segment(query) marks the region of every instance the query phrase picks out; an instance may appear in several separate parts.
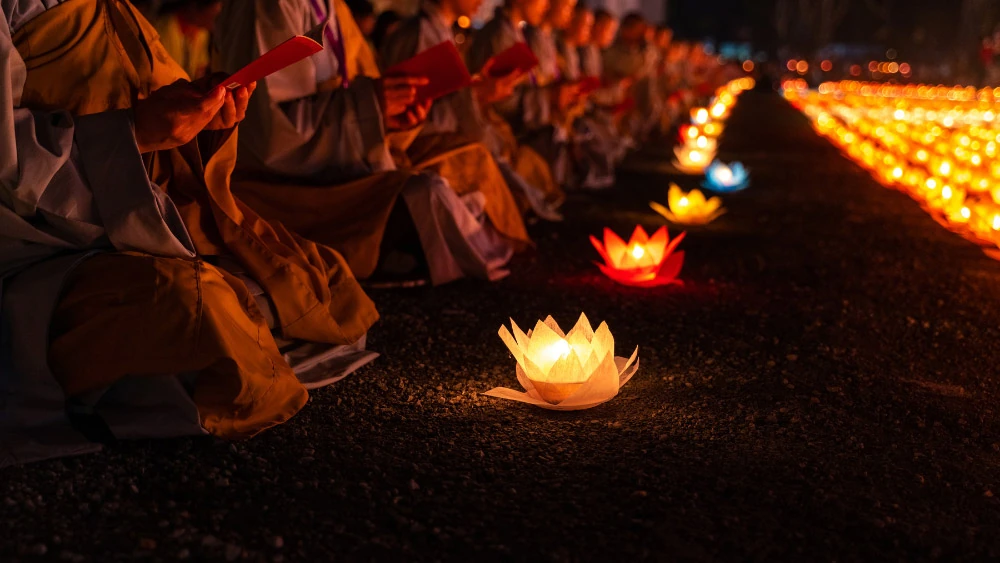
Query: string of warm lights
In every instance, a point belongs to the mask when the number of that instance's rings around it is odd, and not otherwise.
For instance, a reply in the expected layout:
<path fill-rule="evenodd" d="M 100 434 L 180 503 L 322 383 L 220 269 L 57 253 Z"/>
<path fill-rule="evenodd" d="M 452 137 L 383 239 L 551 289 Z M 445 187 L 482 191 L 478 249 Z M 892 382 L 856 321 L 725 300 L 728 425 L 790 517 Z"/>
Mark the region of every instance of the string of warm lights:
<path fill-rule="evenodd" d="M 788 81 L 784 89 L 785 97 L 811 119 L 816 130 L 828 138 L 856 162 L 867 169 L 885 186 L 906 192 L 923 206 L 940 223 L 966 237 L 988 246 L 1000 244 L 1000 163 L 995 161 L 1000 141 L 1000 123 L 996 123 L 993 89 L 953 88 L 919 85 L 901 86 L 851 82 L 827 83 L 812 91 L 799 81 Z"/>

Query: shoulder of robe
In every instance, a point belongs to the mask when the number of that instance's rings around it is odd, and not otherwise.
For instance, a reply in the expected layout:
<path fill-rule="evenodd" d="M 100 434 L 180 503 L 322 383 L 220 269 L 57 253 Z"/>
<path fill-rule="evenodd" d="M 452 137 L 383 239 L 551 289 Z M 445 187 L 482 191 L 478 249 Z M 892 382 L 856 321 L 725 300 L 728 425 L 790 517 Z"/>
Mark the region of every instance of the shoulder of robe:
<path fill-rule="evenodd" d="M 300 0 L 232 0 L 232 4 L 245 4 L 244 10 L 252 10 L 252 16 L 256 22 L 258 30 L 263 30 L 258 35 L 269 39 L 269 43 L 273 43 L 279 37 L 285 38 L 273 45 L 269 45 L 269 49 L 286 39 L 292 34 L 307 31 L 312 21 L 312 13 L 308 5 Z"/>

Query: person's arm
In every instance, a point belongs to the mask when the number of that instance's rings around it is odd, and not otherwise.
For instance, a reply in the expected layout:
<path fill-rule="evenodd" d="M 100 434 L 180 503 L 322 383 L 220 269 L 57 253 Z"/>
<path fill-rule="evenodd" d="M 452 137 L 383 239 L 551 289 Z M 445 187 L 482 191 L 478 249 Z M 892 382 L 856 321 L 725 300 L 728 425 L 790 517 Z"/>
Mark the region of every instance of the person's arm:
<path fill-rule="evenodd" d="M 82 248 L 100 244 L 105 235 L 114 248 L 168 256 L 191 257 L 194 252 L 185 227 L 171 201 L 147 176 L 134 130 L 131 110 L 112 111 L 74 118 L 65 112 L 41 112 L 18 107 L 25 74 L 24 64 L 11 41 L 5 21 L 0 21 L 0 200 L 3 216 L 0 220 L 0 237 L 29 244 L 70 248 Z"/>

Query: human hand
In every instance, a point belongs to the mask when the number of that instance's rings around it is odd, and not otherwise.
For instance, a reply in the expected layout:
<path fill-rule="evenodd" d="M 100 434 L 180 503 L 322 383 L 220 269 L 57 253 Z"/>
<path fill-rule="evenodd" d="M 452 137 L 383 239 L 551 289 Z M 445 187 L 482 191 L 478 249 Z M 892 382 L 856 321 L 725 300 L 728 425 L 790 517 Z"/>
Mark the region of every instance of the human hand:
<path fill-rule="evenodd" d="M 256 88 L 256 81 L 247 85 L 243 85 L 232 90 L 226 89 L 226 96 L 223 106 L 213 119 L 204 129 L 208 130 L 224 130 L 233 128 L 245 118 L 247 105 L 251 96 Z M 216 73 L 205 77 L 193 83 L 196 87 L 201 87 L 206 91 L 224 84 L 229 76 L 223 73 Z"/>
<path fill-rule="evenodd" d="M 516 88 L 527 76 L 525 72 L 519 69 L 500 77 L 493 77 L 490 72 L 495 62 L 491 58 L 473 80 L 473 88 L 481 104 L 489 104 L 503 100 L 511 96 Z"/>
<path fill-rule="evenodd" d="M 430 99 L 425 101 L 411 106 L 407 110 L 400 114 L 392 116 L 386 116 L 386 129 L 393 131 L 402 131 L 410 129 L 423 122 L 426 118 L 433 102 Z"/>
<path fill-rule="evenodd" d="M 379 80 L 376 85 L 383 114 L 387 117 L 393 117 L 400 116 L 408 112 L 415 103 L 417 87 L 430 83 L 426 77 L 386 77 Z"/>
<path fill-rule="evenodd" d="M 227 95 L 224 87 L 219 85 L 206 92 L 185 80 L 179 80 L 169 85 L 162 87 L 150 93 L 148 97 L 136 101 L 132 107 L 136 142 L 141 153 L 170 149 L 190 142 L 212 121 L 226 103 Z"/>
<path fill-rule="evenodd" d="M 576 104 L 580 97 L 580 91 L 581 85 L 578 83 L 561 83 L 556 86 L 556 93 L 555 100 L 558 111 L 564 111 Z"/>

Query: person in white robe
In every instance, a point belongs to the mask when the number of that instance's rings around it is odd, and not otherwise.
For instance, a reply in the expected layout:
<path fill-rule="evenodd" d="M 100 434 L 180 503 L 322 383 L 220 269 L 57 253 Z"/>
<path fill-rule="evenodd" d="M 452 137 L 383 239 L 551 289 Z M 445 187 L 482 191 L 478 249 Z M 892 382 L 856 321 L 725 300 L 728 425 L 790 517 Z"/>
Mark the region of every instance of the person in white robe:
<path fill-rule="evenodd" d="M 646 40 L 649 27 L 643 16 L 638 13 L 630 13 L 624 17 L 616 40 L 603 54 L 604 71 L 611 80 L 628 79 L 632 80 L 631 94 L 635 102 L 635 109 L 627 120 L 629 129 L 636 141 L 644 141 L 655 130 L 659 129 L 662 103 L 657 82 L 657 59 L 655 49 L 650 49 Z"/>
<path fill-rule="evenodd" d="M 3 0 L 0 27 L 0 404 L 0 466 L 93 451 L 100 448 L 71 422 L 70 413 L 84 417 L 102 438 L 164 437 L 212 432 L 224 436 L 249 435 L 288 418 L 306 402 L 306 392 L 283 357 L 265 322 L 266 297 L 255 302 L 247 282 L 201 259 L 180 212 L 169 196 L 149 178 L 143 155 L 190 142 L 177 135 L 197 135 L 202 129 L 234 127 L 248 92 L 205 94 L 184 80 L 169 86 L 170 94 L 153 93 L 130 109 L 117 109 L 80 116 L 21 107 L 30 72 L 11 34 L 62 2 L 47 0 Z M 141 271 L 161 275 L 178 274 L 170 283 L 150 287 L 151 278 L 128 275 Z M 100 384 L 83 394 L 70 394 L 66 386 L 86 386 L 95 381 Z M 88 310 L 99 314 L 70 320 L 64 314 Z M 373 353 L 355 357 L 353 369 L 373 359 Z M 201 305 L 181 311 L 184 298 Z M 224 115 L 230 99 L 236 100 L 233 115 Z M 59 356 L 56 350 L 75 351 L 73 358 Z M 107 361 L 79 362 L 84 358 L 115 358 Z"/>
<path fill-rule="evenodd" d="M 577 99 L 577 91 L 574 86 L 557 80 L 544 68 L 540 67 L 532 71 L 530 80 L 520 86 L 511 97 L 492 104 L 497 112 L 510 124 L 519 141 L 530 146 L 550 164 L 555 181 L 562 186 L 569 182 L 570 165 L 568 147 L 569 135 L 567 127 L 559 121 L 560 114 L 569 108 Z M 505 6 L 497 8 L 492 19 L 483 26 L 475 35 L 467 53 L 467 61 L 471 71 L 479 72 L 491 58 L 519 42 L 527 42 L 524 31 L 527 26 L 541 26 L 549 10 L 549 0 L 507 0 Z"/>
<path fill-rule="evenodd" d="M 301 235 L 333 247 L 342 253 L 360 278 L 374 274 L 388 223 L 399 198 L 415 228 L 432 283 L 441 284 L 466 276 L 495 280 L 508 275 L 506 267 L 515 246 L 482 216 L 485 203 L 477 192 L 460 198 L 441 176 L 431 173 L 412 174 L 397 170 L 390 150 L 406 146 L 420 129 L 410 129 L 423 120 L 422 108 L 386 104 L 394 89 L 408 92 L 412 102 L 413 84 L 403 79 L 379 79 L 374 57 L 343 4 L 329 0 L 228 0 L 224 5 L 215 42 L 217 50 L 216 70 L 232 73 L 290 37 L 307 32 L 323 20 L 327 22 L 324 51 L 266 77 L 259 85 L 241 128 L 238 165 L 233 183 L 235 192 L 264 217 L 279 220 Z"/>
<path fill-rule="evenodd" d="M 454 143 L 483 142 L 489 148 L 511 189 L 517 191 L 539 217 L 554 221 L 562 219 L 557 210 L 558 202 L 546 198 L 545 192 L 525 179 L 515 168 L 518 154 L 509 154 L 493 122 L 484 116 L 483 109 L 493 103 L 508 98 L 525 77 L 522 72 L 516 71 L 507 76 L 495 78 L 484 72 L 478 73 L 471 88 L 462 90 L 435 101 L 420 132 L 422 137 L 447 136 Z M 440 43 L 455 40 L 453 27 L 460 16 L 471 17 L 477 13 L 483 0 L 424 0 L 417 15 L 403 22 L 385 43 L 380 53 L 382 64 L 388 68 Z"/>
<path fill-rule="evenodd" d="M 570 109 L 566 112 L 564 122 L 570 130 L 570 160 L 573 174 L 571 182 L 574 187 L 586 189 L 601 189 L 610 187 L 615 181 L 614 166 L 620 154 L 612 137 L 591 116 L 589 94 L 577 97 Z M 577 16 L 577 0 L 553 0 L 548 14 L 543 25 L 527 29 L 526 35 L 533 50 L 540 61 L 540 67 L 556 81 L 571 85 L 578 84 L 584 77 L 574 41 L 567 45 L 566 37 L 572 28 L 578 39 L 585 33 L 589 36 L 589 27 L 574 24 L 587 23 L 586 15 L 590 12 L 581 12 L 584 16 L 581 21 Z"/>

